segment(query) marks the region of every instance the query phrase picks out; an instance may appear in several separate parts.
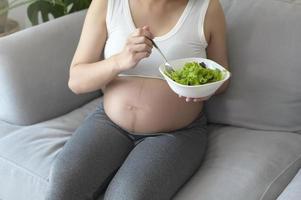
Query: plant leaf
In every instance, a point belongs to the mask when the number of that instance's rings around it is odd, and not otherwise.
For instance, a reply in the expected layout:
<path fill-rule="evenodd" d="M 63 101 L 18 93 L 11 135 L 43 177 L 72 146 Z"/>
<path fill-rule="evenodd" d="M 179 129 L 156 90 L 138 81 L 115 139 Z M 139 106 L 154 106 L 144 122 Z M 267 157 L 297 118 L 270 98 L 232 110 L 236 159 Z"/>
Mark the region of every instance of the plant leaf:
<path fill-rule="evenodd" d="M 72 5 L 72 7 L 69 12 L 70 13 L 71 13 L 82 10 L 88 8 L 91 2 L 91 0 L 63 0 L 63 2 L 64 2 L 66 6 Z"/>
<path fill-rule="evenodd" d="M 27 9 L 27 13 L 28 17 L 32 24 L 32 25 L 36 25 L 39 24 L 39 20 L 38 17 L 40 12 L 42 17 L 43 22 L 49 21 L 49 14 L 50 14 L 55 18 L 57 18 L 62 16 L 66 13 L 64 13 L 64 8 L 62 5 L 54 4 L 48 1 L 40 0 L 29 5 Z"/>

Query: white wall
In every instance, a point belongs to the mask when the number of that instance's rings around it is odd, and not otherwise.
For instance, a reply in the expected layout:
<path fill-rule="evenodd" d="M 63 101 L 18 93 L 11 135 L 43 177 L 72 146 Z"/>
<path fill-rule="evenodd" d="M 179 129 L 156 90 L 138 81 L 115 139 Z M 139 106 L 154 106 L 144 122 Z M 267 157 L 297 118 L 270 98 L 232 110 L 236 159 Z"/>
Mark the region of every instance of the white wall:
<path fill-rule="evenodd" d="M 17 21 L 18 21 L 19 24 L 22 30 L 23 29 L 27 27 L 30 27 L 31 25 L 29 20 L 28 20 L 26 11 L 27 5 L 25 5 L 17 8 L 15 8 L 9 11 L 8 16 L 8 17 L 13 19 Z M 9 0 L 9 3 L 13 1 L 11 0 Z"/>

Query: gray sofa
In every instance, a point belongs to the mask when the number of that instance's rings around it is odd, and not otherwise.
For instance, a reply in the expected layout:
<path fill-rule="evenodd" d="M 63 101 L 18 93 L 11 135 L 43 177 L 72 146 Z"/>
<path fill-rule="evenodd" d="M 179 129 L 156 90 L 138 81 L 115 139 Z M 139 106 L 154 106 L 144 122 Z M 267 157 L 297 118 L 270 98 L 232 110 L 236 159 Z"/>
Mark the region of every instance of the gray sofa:
<path fill-rule="evenodd" d="M 230 64 L 233 75 L 228 93 L 211 98 L 206 104 L 206 111 L 209 121 L 209 144 L 206 156 L 202 166 L 178 192 L 173 199 L 182 200 L 275 200 L 301 167 L 301 5 L 299 0 L 221 0 L 228 23 L 228 40 Z M 87 115 L 102 99 L 100 92 L 77 96 L 67 88 L 68 68 L 77 45 L 86 11 L 81 11 L 16 33 L 0 39 L 0 200 L 42 200 L 47 186 L 50 168 L 64 144 Z"/>

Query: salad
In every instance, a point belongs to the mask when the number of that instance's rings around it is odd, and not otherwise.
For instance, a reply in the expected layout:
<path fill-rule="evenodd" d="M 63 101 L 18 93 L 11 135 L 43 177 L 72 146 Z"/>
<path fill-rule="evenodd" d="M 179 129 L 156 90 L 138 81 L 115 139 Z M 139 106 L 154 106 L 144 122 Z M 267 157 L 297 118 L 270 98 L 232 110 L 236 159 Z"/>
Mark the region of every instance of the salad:
<path fill-rule="evenodd" d="M 206 64 L 202 62 L 203 63 L 191 62 L 187 62 L 189 63 L 185 63 L 184 67 L 182 69 L 173 71 L 171 72 L 165 71 L 164 73 L 170 78 L 176 82 L 185 85 L 193 86 L 196 85 L 200 85 L 213 82 L 219 81 L 223 79 L 223 75 L 221 70 L 217 69 L 211 69 L 207 68 Z"/>

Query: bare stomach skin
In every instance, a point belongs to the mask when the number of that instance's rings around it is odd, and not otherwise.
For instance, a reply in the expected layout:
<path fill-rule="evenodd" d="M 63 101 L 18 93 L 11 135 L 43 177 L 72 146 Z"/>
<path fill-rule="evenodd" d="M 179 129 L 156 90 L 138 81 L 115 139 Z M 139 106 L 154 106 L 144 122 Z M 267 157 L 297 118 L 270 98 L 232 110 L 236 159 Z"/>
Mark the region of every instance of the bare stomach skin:
<path fill-rule="evenodd" d="M 103 98 L 104 109 L 109 118 L 116 124 L 122 128 L 136 134 L 142 135 L 145 134 L 162 133 L 172 131 L 187 126 L 199 115 L 202 110 L 203 104 L 202 102 L 186 102 L 184 98 L 179 98 L 178 95 L 173 92 L 165 81 L 161 79 L 138 77 L 117 77 L 106 85 L 104 92 L 104 100 Z"/>

